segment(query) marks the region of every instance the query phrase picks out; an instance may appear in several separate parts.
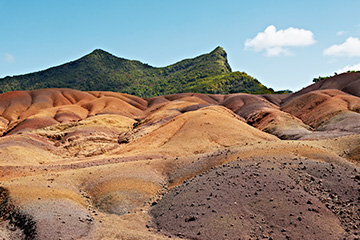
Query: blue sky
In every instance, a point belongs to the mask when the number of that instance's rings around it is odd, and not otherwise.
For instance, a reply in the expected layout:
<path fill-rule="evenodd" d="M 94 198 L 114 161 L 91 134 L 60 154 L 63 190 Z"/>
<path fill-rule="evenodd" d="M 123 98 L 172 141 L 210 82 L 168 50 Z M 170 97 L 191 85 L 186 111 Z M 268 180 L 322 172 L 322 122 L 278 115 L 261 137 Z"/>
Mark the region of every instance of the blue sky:
<path fill-rule="evenodd" d="M 211 51 L 218 46 L 222 46 L 227 52 L 230 65 L 234 71 L 243 71 L 256 78 L 265 85 L 276 90 L 285 89 L 298 90 L 310 84 L 314 77 L 330 75 L 347 67 L 360 70 L 360 20 L 358 12 L 360 8 L 360 1 L 356 0 L 305 0 L 301 1 L 287 0 L 254 0 L 250 1 L 234 0 L 131 0 L 126 1 L 94 0 L 0 0 L 0 77 L 18 75 L 41 70 L 80 58 L 95 49 L 100 48 L 119 57 L 137 60 L 159 67 L 169 65 L 185 58 L 191 58 Z"/>

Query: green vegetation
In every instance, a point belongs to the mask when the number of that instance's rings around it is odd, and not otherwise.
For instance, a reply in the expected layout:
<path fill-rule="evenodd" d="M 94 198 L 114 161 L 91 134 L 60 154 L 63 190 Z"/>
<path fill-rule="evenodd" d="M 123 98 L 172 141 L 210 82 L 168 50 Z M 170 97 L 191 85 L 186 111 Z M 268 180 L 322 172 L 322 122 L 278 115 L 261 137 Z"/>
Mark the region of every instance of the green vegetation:
<path fill-rule="evenodd" d="M 283 90 L 275 91 L 275 94 L 288 94 L 293 93 L 293 91 L 289 89 L 285 89 L 287 90 Z"/>
<path fill-rule="evenodd" d="M 314 78 L 313 81 L 315 83 L 319 81 L 321 81 L 332 77 L 334 76 L 327 76 L 323 77 L 319 76 L 318 78 Z M 334 74 L 337 75 L 337 73 Z"/>
<path fill-rule="evenodd" d="M 237 93 L 241 92 L 260 94 L 271 94 L 275 92 L 271 89 L 269 89 L 264 86 L 257 80 L 243 72 L 232 72 L 211 77 L 208 77 L 200 79 L 195 82 L 191 82 L 185 85 L 183 89 L 184 92 L 193 92 L 202 93 L 219 94 Z"/>
<path fill-rule="evenodd" d="M 157 68 L 139 62 L 116 57 L 102 50 L 98 49 L 78 60 L 42 71 L 28 74 L 0 79 L 0 92 L 5 92 L 19 90 L 30 90 L 44 88 L 69 88 L 87 91 L 114 91 L 132 94 L 142 97 L 149 97 L 174 93 L 188 92 L 207 93 L 226 93 L 242 92 L 262 94 L 267 93 L 274 93 L 274 91 L 262 85 L 259 81 L 244 73 L 238 72 L 232 72 L 227 60 L 227 54 L 221 47 L 217 47 L 213 52 L 191 59 L 186 59 L 167 67 Z"/>

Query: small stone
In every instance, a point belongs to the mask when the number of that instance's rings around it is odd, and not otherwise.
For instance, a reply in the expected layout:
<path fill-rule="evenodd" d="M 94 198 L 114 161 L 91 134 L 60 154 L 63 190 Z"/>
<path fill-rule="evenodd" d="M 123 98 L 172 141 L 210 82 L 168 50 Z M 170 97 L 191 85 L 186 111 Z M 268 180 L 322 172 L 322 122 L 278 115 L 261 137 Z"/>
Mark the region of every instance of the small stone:
<path fill-rule="evenodd" d="M 198 218 L 194 216 L 193 216 L 190 217 L 185 219 L 185 222 L 189 222 L 194 221 Z"/>

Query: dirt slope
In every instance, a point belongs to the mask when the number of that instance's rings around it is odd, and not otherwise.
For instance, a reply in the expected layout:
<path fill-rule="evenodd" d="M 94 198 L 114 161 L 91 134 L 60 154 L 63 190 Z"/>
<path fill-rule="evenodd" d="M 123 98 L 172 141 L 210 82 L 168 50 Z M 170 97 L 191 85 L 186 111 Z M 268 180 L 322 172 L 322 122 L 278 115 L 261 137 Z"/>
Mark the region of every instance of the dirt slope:
<path fill-rule="evenodd" d="M 183 93 L 145 99 L 120 93 L 102 92 L 84 92 L 67 89 L 48 89 L 0 94 L 0 237 L 7 239 L 164 239 L 172 238 L 205 239 L 262 239 L 355 239 L 359 237 L 359 184 L 360 136 L 359 117 L 360 101 L 356 91 L 358 74 L 340 75 L 290 95 L 250 95 L 241 93 L 228 95 L 214 95 Z"/>

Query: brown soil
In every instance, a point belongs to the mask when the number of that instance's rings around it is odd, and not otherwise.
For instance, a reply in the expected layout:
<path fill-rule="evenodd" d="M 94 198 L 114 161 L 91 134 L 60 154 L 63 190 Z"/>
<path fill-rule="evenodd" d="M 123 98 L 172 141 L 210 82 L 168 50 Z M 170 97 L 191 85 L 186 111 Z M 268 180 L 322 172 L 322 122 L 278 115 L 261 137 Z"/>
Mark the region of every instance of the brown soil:
<path fill-rule="evenodd" d="M 183 93 L 145 99 L 125 94 L 108 92 L 84 92 L 68 89 L 47 89 L 0 94 L 0 239 L 33 239 L 36 231 L 36 239 L 168 239 L 169 235 L 173 238 L 210 239 L 264 238 L 319 239 L 357 238 L 359 223 L 359 176 L 358 172 L 360 137 L 358 75 L 350 74 L 335 77 L 290 95 L 251 95 L 242 93 L 227 95 L 214 95 Z"/>
<path fill-rule="evenodd" d="M 233 162 L 213 169 L 185 182 L 171 191 L 150 210 L 154 220 L 154 226 L 166 235 L 182 237 L 193 239 L 338 239 L 343 238 L 352 239 L 360 235 L 359 225 L 360 215 L 358 206 L 360 202 L 359 193 L 360 175 L 355 168 L 350 168 L 304 158 L 273 158 L 249 159 Z"/>

